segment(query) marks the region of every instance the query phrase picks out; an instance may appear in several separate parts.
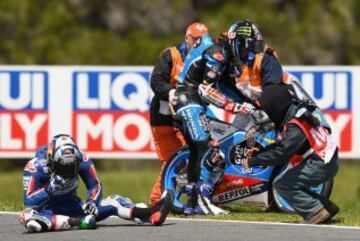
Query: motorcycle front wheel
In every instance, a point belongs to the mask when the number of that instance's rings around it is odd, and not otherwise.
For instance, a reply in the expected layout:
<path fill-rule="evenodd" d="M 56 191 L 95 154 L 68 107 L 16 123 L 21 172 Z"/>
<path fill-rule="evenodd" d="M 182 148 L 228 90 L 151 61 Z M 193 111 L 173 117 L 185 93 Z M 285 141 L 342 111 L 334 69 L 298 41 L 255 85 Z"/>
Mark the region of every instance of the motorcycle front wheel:
<path fill-rule="evenodd" d="M 188 147 L 183 147 L 176 152 L 167 162 L 164 168 L 162 175 L 162 190 L 166 190 L 166 189 L 170 190 L 174 192 L 174 199 L 172 207 L 172 212 L 182 214 L 187 200 L 187 196 L 184 190 L 187 183 L 187 166 L 189 159 L 190 152 Z"/>

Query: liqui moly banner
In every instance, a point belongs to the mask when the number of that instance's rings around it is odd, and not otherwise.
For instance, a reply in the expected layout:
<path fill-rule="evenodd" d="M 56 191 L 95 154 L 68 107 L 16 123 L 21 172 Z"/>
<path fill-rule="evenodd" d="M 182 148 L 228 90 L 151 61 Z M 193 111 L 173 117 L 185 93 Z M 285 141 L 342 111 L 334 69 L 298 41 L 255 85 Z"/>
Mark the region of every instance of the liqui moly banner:
<path fill-rule="evenodd" d="M 80 147 L 87 151 L 91 156 L 101 158 L 156 158 L 152 141 L 149 123 L 149 107 L 152 94 L 149 83 L 152 67 L 54 66 L 0 66 L 0 158 L 31 157 L 38 146 L 47 143 L 54 134 L 67 133 L 73 135 Z M 284 68 L 300 82 L 324 111 L 339 143 L 341 157 L 352 158 L 360 158 L 360 81 L 360 67 L 326 66 L 306 67 L 299 66 Z M 222 111 L 218 111 L 220 118 Z"/>
<path fill-rule="evenodd" d="M 301 83 L 304 88 L 313 98 L 319 107 L 324 111 L 326 118 L 333 130 L 334 134 L 339 146 L 340 152 L 342 157 L 360 157 L 360 141 L 360 96 L 358 91 L 360 90 L 360 68 L 336 67 L 309 67 L 305 68 L 297 67 L 289 67 L 288 70 Z"/>

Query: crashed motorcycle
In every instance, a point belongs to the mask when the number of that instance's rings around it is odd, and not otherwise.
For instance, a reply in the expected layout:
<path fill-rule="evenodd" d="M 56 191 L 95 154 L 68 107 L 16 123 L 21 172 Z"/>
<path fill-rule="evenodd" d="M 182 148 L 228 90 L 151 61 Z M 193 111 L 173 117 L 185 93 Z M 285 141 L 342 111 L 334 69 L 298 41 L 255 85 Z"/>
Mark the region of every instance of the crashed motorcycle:
<path fill-rule="evenodd" d="M 209 117 L 209 128 L 212 138 L 217 140 L 219 144 L 219 150 L 224 154 L 225 168 L 222 179 L 215 187 L 212 197 L 212 201 L 216 204 L 252 204 L 266 208 L 273 207 L 279 210 L 289 213 L 295 213 L 294 209 L 276 191 L 273 187 L 273 183 L 274 179 L 288 168 L 289 163 L 279 166 L 255 167 L 247 169 L 241 165 L 243 159 L 245 159 L 249 150 L 253 148 L 257 148 L 261 151 L 276 142 L 276 132 L 272 129 L 273 125 L 262 111 L 257 111 L 257 115 L 246 115 L 239 113 L 231 123 L 227 123 L 213 117 Z M 185 186 L 187 183 L 187 167 L 190 152 L 188 148 L 184 147 L 176 152 L 169 160 L 164 168 L 162 178 L 162 190 L 168 189 L 173 191 L 175 195 L 173 203 L 173 211 L 177 213 L 183 213 L 188 198 L 185 192 Z M 333 185 L 333 180 L 311 187 L 310 191 L 325 197 L 329 197 L 331 193 Z M 297 82 L 295 88 L 303 97 L 310 98 Z M 320 110 L 317 110 L 317 114 L 324 118 Z"/>

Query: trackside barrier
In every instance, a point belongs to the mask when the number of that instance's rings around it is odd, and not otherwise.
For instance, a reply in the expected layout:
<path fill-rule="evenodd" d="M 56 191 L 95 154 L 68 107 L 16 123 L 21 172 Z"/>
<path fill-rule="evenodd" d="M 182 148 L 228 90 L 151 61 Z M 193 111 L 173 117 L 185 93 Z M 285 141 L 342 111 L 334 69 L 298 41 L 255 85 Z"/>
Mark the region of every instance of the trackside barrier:
<path fill-rule="evenodd" d="M 149 107 L 152 94 L 149 83 L 152 67 L 148 66 L 135 67 L 131 66 L 108 67 L 102 66 L 0 66 L 0 158 L 24 158 L 31 157 L 38 146 L 47 143 L 53 134 L 64 133 L 72 134 L 76 139 L 80 147 L 87 151 L 91 156 L 98 158 L 156 158 L 149 125 Z M 340 156 L 344 158 L 360 158 L 360 66 L 288 66 L 284 69 L 299 80 L 307 91 L 324 111 L 329 122 L 332 126 L 340 148 Z M 228 117 L 222 110 L 215 110 L 220 119 Z"/>

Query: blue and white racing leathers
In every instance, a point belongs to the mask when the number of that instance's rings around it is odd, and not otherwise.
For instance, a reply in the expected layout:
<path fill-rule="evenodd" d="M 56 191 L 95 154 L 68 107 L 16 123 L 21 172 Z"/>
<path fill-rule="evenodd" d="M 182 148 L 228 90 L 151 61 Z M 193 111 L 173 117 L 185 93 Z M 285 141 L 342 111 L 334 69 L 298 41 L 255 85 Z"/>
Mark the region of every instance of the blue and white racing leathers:
<path fill-rule="evenodd" d="M 48 193 L 46 187 L 49 183 L 53 174 L 49 166 L 48 160 L 46 158 L 47 146 L 42 146 L 37 151 L 35 157 L 27 163 L 24 169 L 23 179 L 24 199 L 24 204 L 25 208 L 20 217 L 20 221 L 24 224 L 30 219 L 40 220 L 46 224 L 45 230 L 57 230 L 70 228 L 67 223 L 68 217 L 78 217 L 85 216 L 82 206 L 85 202 L 78 197 L 76 191 L 79 184 L 79 180 L 78 176 L 70 181 L 63 193 L 57 194 Z M 102 195 L 102 185 L 96 173 L 93 161 L 83 154 L 84 159 L 80 161 L 79 174 L 87 189 L 86 200 L 95 203 L 98 209 L 97 221 L 102 220 L 112 215 L 116 215 L 129 220 L 131 216 L 131 210 L 135 205 L 129 199 L 116 195 L 107 198 L 101 201 Z"/>

